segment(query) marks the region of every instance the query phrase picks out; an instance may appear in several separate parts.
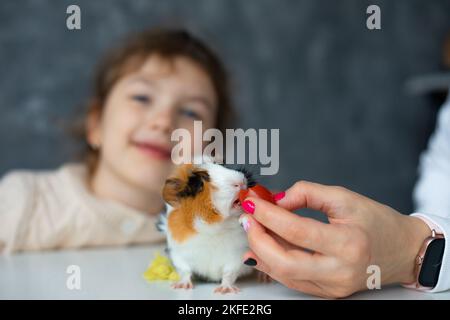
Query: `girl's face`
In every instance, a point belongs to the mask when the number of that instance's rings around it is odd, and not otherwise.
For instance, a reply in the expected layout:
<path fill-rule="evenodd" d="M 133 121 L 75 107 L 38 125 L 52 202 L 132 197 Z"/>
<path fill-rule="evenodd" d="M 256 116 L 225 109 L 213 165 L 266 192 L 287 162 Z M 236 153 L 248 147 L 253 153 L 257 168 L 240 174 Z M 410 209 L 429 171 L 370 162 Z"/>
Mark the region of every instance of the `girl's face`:
<path fill-rule="evenodd" d="M 213 85 L 207 73 L 188 58 L 182 57 L 177 57 L 170 61 L 159 56 L 151 55 L 138 70 L 123 77 L 114 85 L 107 99 L 102 113 L 90 127 L 88 136 L 91 144 L 99 146 L 100 155 L 98 168 L 134 185 L 149 191 L 160 191 L 163 184 L 172 169 L 171 150 L 174 144 L 171 140 L 171 134 L 174 129 L 185 128 L 191 133 L 191 140 L 194 140 L 194 120 L 201 120 L 204 131 L 214 126 L 217 112 L 217 99 Z"/>

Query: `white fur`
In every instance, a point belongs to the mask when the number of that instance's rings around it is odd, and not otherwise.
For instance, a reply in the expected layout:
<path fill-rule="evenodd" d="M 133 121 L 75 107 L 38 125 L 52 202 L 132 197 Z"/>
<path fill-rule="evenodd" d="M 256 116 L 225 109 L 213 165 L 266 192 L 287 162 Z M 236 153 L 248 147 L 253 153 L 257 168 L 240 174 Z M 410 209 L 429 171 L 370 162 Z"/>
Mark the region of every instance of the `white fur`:
<path fill-rule="evenodd" d="M 229 279 L 227 285 L 233 285 L 235 279 L 239 276 L 251 272 L 252 268 L 247 266 L 242 263 L 242 255 L 248 250 L 247 243 L 247 239 L 245 233 L 239 224 L 238 219 L 233 217 L 228 219 L 221 223 L 209 225 L 200 219 L 196 219 L 194 227 L 198 233 L 180 244 L 173 240 L 170 234 L 170 229 L 168 232 L 168 245 L 170 249 L 170 255 L 177 270 L 183 278 L 189 274 L 195 273 L 214 281 L 226 280 L 223 276 L 234 277 L 234 279 Z"/>

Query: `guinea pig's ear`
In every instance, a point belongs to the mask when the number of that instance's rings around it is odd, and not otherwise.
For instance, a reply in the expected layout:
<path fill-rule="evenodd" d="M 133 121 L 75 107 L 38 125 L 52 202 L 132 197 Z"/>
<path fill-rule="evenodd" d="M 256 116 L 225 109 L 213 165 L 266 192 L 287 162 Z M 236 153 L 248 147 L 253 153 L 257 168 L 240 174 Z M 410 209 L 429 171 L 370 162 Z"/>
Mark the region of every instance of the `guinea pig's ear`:
<path fill-rule="evenodd" d="M 179 172 L 179 176 L 167 179 L 164 186 L 163 191 L 163 197 L 165 201 L 174 207 L 176 207 L 180 204 L 180 200 L 184 198 L 190 197 L 194 197 L 198 194 L 203 191 L 205 182 L 209 182 L 210 178 L 208 172 L 204 170 L 198 169 L 194 169 L 191 167 L 182 168 Z"/>
<path fill-rule="evenodd" d="M 186 164 L 180 166 L 175 169 L 175 171 L 165 182 L 162 192 L 163 199 L 169 204 L 174 207 L 178 206 L 180 202 L 181 194 L 185 187 L 188 181 L 189 175 L 191 174 L 193 167 L 191 164 Z"/>
<path fill-rule="evenodd" d="M 188 174 L 186 183 L 182 189 L 179 194 L 182 198 L 190 197 L 194 197 L 198 194 L 203 191 L 205 182 L 209 182 L 210 180 L 209 174 L 204 170 L 198 169 L 194 169 Z"/>
<path fill-rule="evenodd" d="M 178 207 L 180 200 L 180 193 L 184 187 L 185 183 L 180 179 L 176 178 L 170 178 L 168 179 L 167 179 L 163 188 L 163 193 L 162 191 L 163 198 L 167 203 L 174 207 Z"/>

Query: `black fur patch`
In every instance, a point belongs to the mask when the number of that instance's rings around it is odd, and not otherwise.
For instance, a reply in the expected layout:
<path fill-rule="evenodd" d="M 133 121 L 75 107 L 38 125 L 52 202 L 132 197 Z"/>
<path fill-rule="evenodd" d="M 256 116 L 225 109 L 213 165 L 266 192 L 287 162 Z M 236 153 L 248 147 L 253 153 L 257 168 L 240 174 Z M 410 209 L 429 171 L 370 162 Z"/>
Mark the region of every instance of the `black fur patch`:
<path fill-rule="evenodd" d="M 204 185 L 204 181 L 210 182 L 210 178 L 208 173 L 204 171 L 194 171 L 189 177 L 188 181 L 184 189 L 178 193 L 179 198 L 180 197 L 194 197 L 203 190 Z"/>
<path fill-rule="evenodd" d="M 247 181 L 247 187 L 250 188 L 256 185 L 257 183 L 256 179 L 254 178 L 254 174 L 244 166 L 242 165 L 229 165 L 222 163 L 224 164 L 221 164 L 223 167 L 243 173 Z"/>
<path fill-rule="evenodd" d="M 247 169 L 243 166 L 239 167 L 238 166 L 237 171 L 238 171 L 242 172 L 246 178 L 247 182 L 247 187 L 250 188 L 256 185 L 256 181 L 254 177 L 252 172 Z"/>

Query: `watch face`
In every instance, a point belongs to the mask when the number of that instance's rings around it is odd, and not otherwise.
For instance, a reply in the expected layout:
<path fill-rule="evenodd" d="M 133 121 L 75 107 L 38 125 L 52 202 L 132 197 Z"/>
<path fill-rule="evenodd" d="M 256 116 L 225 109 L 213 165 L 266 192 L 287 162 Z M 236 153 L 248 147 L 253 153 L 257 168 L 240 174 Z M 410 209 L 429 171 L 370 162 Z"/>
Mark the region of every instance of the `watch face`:
<path fill-rule="evenodd" d="M 437 283 L 439 276 L 445 244 L 445 239 L 434 239 L 428 246 L 425 254 L 420 273 L 419 278 L 419 282 L 421 286 L 428 287 L 435 287 Z"/>

